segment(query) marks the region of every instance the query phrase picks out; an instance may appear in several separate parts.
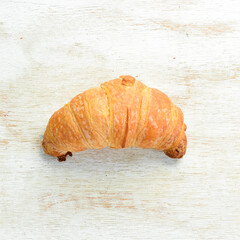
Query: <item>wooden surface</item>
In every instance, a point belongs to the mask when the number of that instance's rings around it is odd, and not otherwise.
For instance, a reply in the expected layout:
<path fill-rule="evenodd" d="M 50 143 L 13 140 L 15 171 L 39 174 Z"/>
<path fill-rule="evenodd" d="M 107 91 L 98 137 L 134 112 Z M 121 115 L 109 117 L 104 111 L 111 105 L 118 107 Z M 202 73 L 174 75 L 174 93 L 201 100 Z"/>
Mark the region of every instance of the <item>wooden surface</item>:
<path fill-rule="evenodd" d="M 236 0 L 218 0 L 128 1 L 69 1 L 65 0 L 41 1 L 9 1 L 1 0 L 0 5 L 0 183 L 0 239 L 79 239 L 83 240 L 96 239 L 179 239 L 240 239 L 240 129 L 240 3 Z M 149 86 L 157 88 L 166 93 L 183 110 L 187 126 L 188 148 L 186 156 L 178 161 L 167 158 L 163 153 L 154 150 L 128 149 L 119 150 L 103 149 L 98 151 L 90 150 L 76 154 L 65 162 L 61 163 L 43 153 L 41 142 L 46 125 L 52 113 L 80 92 L 123 74 L 131 74 Z"/>

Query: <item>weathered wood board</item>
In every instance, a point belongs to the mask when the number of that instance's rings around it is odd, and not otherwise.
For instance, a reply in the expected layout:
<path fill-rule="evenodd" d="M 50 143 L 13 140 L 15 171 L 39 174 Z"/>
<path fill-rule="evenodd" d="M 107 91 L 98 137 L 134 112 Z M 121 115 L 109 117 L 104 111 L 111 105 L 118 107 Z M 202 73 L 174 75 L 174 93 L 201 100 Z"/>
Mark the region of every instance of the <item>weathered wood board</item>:
<path fill-rule="evenodd" d="M 41 1 L 9 1 L 1 0 L 0 5 L 0 221 L 0 239 L 105 239 L 179 239 L 240 239 L 240 58 L 240 2 L 232 0 L 212 1 L 203 0 L 143 1 L 69 1 L 65 0 Z M 43 153 L 41 142 L 46 125 L 52 113 L 80 92 L 123 74 L 130 74 L 149 86 L 157 88 L 166 93 L 183 110 L 187 124 L 188 148 L 186 156 L 180 160 L 171 160 L 162 153 L 154 150 L 131 149 L 115 150 L 111 149 L 91 150 L 76 154 L 65 162 L 61 163 Z"/>

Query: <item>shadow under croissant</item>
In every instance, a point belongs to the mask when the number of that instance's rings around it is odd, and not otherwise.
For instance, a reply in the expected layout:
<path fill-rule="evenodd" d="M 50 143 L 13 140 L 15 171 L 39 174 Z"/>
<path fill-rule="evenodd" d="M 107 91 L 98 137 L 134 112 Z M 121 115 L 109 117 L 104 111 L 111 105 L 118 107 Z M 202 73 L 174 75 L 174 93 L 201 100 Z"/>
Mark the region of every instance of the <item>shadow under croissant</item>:
<path fill-rule="evenodd" d="M 169 157 L 175 159 L 179 159 L 183 157 L 185 155 L 186 151 L 186 140 L 187 142 L 186 135 L 178 144 L 178 145 L 172 148 L 168 149 L 164 151 L 163 152 Z M 69 151 L 65 154 L 57 157 L 58 161 L 61 162 L 66 161 L 66 158 L 68 155 L 72 157 L 72 152 Z"/>
<path fill-rule="evenodd" d="M 186 133 L 184 133 L 177 142 L 177 144 L 174 144 L 174 146 L 168 149 L 162 151 L 169 157 L 175 159 L 179 159 L 183 157 L 185 155 L 187 146 L 187 138 L 185 134 Z M 70 156 L 72 156 L 72 152 L 69 151 L 65 154 L 57 157 L 57 158 L 59 162 L 66 161 L 66 157 L 69 155 Z M 185 132 L 187 128 L 186 124 L 184 124 L 184 132 Z M 43 144 L 44 146 L 44 141 Z"/>

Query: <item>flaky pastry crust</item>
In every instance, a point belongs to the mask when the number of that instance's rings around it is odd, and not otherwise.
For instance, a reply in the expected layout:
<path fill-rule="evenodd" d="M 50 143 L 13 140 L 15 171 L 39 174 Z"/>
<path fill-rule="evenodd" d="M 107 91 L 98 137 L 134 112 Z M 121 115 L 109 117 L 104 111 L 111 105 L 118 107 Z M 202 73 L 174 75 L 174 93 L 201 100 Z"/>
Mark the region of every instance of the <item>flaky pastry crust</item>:
<path fill-rule="evenodd" d="M 187 145 L 186 128 L 182 111 L 172 103 L 170 99 L 162 92 L 156 89 L 148 87 L 131 76 L 126 75 L 104 83 L 99 87 L 90 89 L 76 96 L 67 104 L 53 114 L 48 123 L 42 143 L 43 149 L 47 154 L 58 157 L 58 161 L 64 161 L 67 155 L 87 149 L 87 148 L 98 149 L 104 148 L 108 146 L 117 149 L 130 147 L 151 148 L 163 151 L 168 156 L 172 158 L 181 158 L 185 154 Z"/>

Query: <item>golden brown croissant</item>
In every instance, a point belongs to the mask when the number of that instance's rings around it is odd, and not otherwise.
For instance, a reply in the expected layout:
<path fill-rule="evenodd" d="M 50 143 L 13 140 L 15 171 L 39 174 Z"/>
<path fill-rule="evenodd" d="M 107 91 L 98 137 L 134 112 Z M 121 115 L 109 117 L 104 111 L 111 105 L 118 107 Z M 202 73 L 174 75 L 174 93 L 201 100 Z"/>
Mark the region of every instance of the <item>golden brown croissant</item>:
<path fill-rule="evenodd" d="M 101 84 L 101 87 L 92 88 L 78 95 L 63 107 L 54 113 L 50 119 L 47 126 L 42 144 L 44 151 L 53 156 L 57 156 L 59 161 L 64 161 L 67 155 L 71 156 L 73 152 L 83 151 L 88 148 L 99 149 L 109 146 L 117 149 L 130 147 L 151 148 L 159 150 L 163 150 L 166 155 L 173 158 L 180 158 L 186 153 L 187 139 L 185 134 L 186 128 L 182 111 L 172 103 L 170 99 L 163 93 L 156 89 L 148 87 L 131 76 L 121 76 L 118 78 Z"/>

